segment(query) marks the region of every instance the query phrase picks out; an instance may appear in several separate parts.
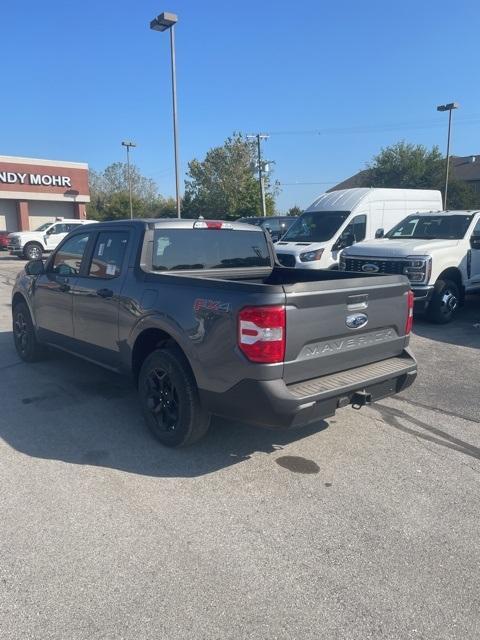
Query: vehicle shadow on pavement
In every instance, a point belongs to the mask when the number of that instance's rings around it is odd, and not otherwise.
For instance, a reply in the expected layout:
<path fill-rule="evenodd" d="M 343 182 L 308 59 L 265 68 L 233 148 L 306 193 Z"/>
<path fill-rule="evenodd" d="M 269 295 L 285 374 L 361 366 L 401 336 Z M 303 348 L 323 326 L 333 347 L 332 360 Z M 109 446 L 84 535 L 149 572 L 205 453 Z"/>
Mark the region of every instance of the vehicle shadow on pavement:
<path fill-rule="evenodd" d="M 154 440 L 144 423 L 134 387 L 130 380 L 68 355 L 54 352 L 44 362 L 25 364 L 19 360 L 13 348 L 11 332 L 0 333 L 0 378 L 2 385 L 2 410 L 0 414 L 0 437 L 14 449 L 32 457 L 64 461 L 68 463 L 105 467 L 142 475 L 161 477 L 194 477 L 208 474 L 249 459 L 254 452 L 271 453 L 282 449 L 285 445 L 323 430 L 329 425 L 323 421 L 305 429 L 288 431 L 265 430 L 217 418 L 213 419 L 211 428 L 205 439 L 189 448 L 174 450 L 165 448 Z"/>
<path fill-rule="evenodd" d="M 414 321 L 413 332 L 418 335 L 428 339 L 461 346 L 480 349 L 480 295 L 473 295 L 467 297 L 465 304 L 459 309 L 455 318 L 451 323 L 443 325 L 429 323 L 422 314 L 415 315 Z"/>

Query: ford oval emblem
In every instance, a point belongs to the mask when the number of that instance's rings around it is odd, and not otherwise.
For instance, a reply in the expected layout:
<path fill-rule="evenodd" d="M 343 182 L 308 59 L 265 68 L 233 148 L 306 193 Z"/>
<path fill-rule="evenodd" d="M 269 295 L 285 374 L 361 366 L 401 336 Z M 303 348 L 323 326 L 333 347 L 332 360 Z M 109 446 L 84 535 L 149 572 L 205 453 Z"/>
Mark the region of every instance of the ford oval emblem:
<path fill-rule="evenodd" d="M 358 329 L 365 326 L 368 321 L 368 316 L 363 313 L 357 313 L 355 314 L 351 314 L 346 317 L 346 324 L 348 328 L 353 329 Z"/>
<path fill-rule="evenodd" d="M 366 273 L 375 273 L 379 272 L 380 268 L 378 265 L 371 263 L 364 263 L 366 264 L 362 265 L 361 270 Z"/>

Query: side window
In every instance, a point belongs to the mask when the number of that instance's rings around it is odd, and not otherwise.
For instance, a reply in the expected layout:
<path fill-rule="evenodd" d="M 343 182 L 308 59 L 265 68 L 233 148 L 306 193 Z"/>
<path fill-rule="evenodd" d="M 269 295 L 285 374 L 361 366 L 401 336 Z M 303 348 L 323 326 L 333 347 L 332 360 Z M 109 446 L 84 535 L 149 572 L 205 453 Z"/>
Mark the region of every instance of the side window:
<path fill-rule="evenodd" d="M 277 218 L 273 220 L 269 220 L 264 223 L 265 227 L 270 229 L 272 233 L 278 233 L 280 230 L 280 223 Z"/>
<path fill-rule="evenodd" d="M 472 236 L 476 236 L 476 237 L 480 236 L 480 217 L 474 227 L 473 231 L 472 232 Z"/>
<path fill-rule="evenodd" d="M 99 234 L 96 243 L 88 275 L 91 277 L 104 278 L 114 278 L 120 275 L 123 262 L 128 241 L 128 231 L 106 231 Z"/>
<path fill-rule="evenodd" d="M 52 272 L 66 277 L 71 276 L 75 276 L 79 274 L 81 263 L 90 235 L 86 233 L 77 235 L 67 240 L 54 255 L 50 268 Z"/>
<path fill-rule="evenodd" d="M 64 225 L 64 228 L 65 226 L 64 232 L 68 232 L 68 233 L 81 226 L 80 224 L 73 223 L 69 223 Z"/>
<path fill-rule="evenodd" d="M 353 239 L 353 243 L 359 242 L 365 239 L 366 233 L 366 215 L 359 215 L 352 219 L 352 221 L 350 222 L 342 233 L 341 238 L 346 243 L 342 243 L 344 247 L 350 246 Z"/>
<path fill-rule="evenodd" d="M 73 229 L 77 227 L 79 225 L 72 224 L 74 225 L 70 225 L 63 223 L 58 223 L 54 225 L 47 231 L 47 235 L 55 235 L 63 233 L 66 233 Z"/>
<path fill-rule="evenodd" d="M 366 215 L 359 215 L 354 218 L 351 223 L 352 227 L 353 234 L 356 243 L 361 241 L 365 239 L 366 233 L 366 226 L 367 220 Z"/>

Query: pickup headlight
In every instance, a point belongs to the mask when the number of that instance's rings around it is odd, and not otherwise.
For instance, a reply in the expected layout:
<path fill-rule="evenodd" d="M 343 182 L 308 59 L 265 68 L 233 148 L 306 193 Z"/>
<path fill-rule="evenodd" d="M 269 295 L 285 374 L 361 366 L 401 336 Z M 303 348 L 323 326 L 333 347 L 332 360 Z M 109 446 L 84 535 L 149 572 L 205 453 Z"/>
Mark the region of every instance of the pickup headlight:
<path fill-rule="evenodd" d="M 413 256 L 407 258 L 406 266 L 404 267 L 403 272 L 409 279 L 413 283 L 424 284 L 429 281 L 431 273 L 432 259 L 428 256 Z"/>
<path fill-rule="evenodd" d="M 346 271 L 346 259 L 343 253 L 344 252 L 341 252 L 339 258 L 339 270 L 344 271 Z"/>
<path fill-rule="evenodd" d="M 308 262 L 313 261 L 320 260 L 324 250 L 320 249 L 318 250 L 305 252 L 300 254 L 299 258 L 301 262 Z"/>

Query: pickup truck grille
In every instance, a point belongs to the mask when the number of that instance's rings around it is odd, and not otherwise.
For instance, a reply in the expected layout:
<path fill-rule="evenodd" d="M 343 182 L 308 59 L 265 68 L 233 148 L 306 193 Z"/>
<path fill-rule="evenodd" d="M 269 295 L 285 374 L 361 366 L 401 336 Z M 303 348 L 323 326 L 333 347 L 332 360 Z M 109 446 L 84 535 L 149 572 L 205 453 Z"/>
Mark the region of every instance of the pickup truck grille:
<path fill-rule="evenodd" d="M 398 274 L 402 275 L 405 265 L 405 261 L 373 259 L 360 259 L 345 257 L 345 261 L 346 271 L 355 272 L 383 273 L 388 274 Z M 369 270 L 363 270 L 363 265 L 373 265 L 377 267 L 379 271 Z"/>
<path fill-rule="evenodd" d="M 305 398 L 323 393 L 333 392 L 337 393 L 342 390 L 354 389 L 369 385 L 383 379 L 388 379 L 417 368 L 413 359 L 404 357 L 394 357 L 385 360 L 333 374 L 328 375 L 298 383 L 287 385 L 288 391 L 297 398 Z"/>
<path fill-rule="evenodd" d="M 284 266 L 291 267 L 295 267 L 296 262 L 295 257 L 294 255 L 282 253 L 276 253 L 279 262 Z"/>

